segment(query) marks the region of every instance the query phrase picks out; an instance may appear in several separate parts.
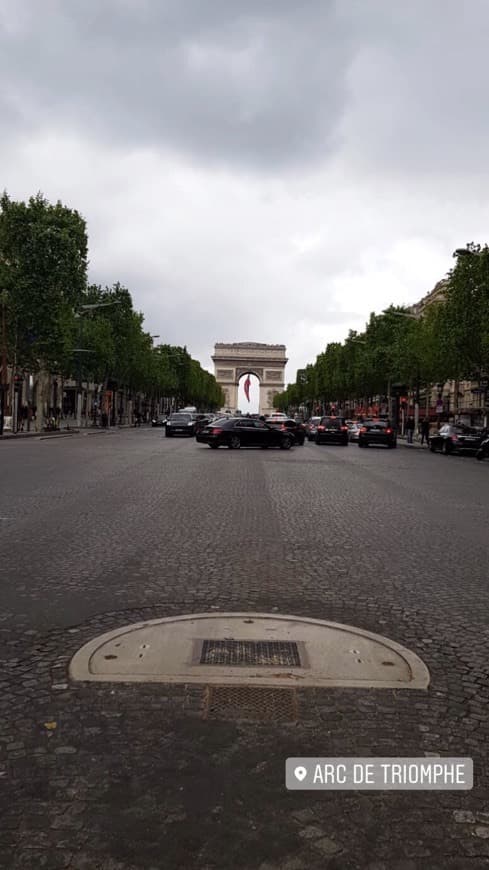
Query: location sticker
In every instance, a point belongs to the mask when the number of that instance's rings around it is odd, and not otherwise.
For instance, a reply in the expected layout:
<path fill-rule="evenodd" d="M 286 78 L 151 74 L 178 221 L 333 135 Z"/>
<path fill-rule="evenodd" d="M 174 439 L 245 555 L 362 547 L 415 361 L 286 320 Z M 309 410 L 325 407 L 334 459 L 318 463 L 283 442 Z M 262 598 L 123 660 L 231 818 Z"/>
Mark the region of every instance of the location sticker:
<path fill-rule="evenodd" d="M 471 758 L 463 757 L 421 757 L 371 757 L 359 758 L 355 757 L 329 758 L 315 757 L 290 758 L 286 759 L 286 788 L 292 790 L 378 790 L 393 791 L 416 790 L 470 790 L 473 786 L 473 762 Z"/>

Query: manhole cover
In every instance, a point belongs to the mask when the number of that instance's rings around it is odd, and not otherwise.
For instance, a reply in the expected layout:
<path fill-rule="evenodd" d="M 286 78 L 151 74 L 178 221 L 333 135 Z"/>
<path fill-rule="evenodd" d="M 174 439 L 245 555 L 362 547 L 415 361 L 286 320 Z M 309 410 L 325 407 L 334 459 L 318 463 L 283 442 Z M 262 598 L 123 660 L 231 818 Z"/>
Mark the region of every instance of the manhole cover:
<path fill-rule="evenodd" d="M 126 626 L 93 639 L 76 653 L 70 664 L 70 675 L 74 680 L 117 682 L 153 682 L 216 685 L 251 685 L 265 687 L 328 687 L 343 686 L 369 688 L 426 688 L 429 683 L 429 672 L 420 658 L 411 651 L 389 639 L 351 626 L 302 617 L 257 613 L 206 613 L 153 620 Z"/>
<path fill-rule="evenodd" d="M 272 641 L 205 640 L 202 643 L 200 663 L 210 665 L 253 666 L 294 667 L 302 667 L 297 644 L 292 642 Z"/>
<path fill-rule="evenodd" d="M 298 702 L 295 690 L 262 688 L 242 686 L 207 686 L 204 693 L 204 701 L 202 715 L 202 719 L 250 720 L 254 721 L 295 722 L 298 718 Z"/>

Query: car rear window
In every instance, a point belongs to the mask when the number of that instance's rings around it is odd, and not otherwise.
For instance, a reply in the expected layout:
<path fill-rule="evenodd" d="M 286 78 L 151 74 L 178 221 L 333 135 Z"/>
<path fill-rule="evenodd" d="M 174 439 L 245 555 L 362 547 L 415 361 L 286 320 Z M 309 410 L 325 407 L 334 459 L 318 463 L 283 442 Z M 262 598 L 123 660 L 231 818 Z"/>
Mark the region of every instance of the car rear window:
<path fill-rule="evenodd" d="M 172 414 L 170 417 L 170 421 L 173 422 L 179 422 L 186 423 L 190 422 L 192 418 L 190 414 Z"/>
<path fill-rule="evenodd" d="M 339 428 L 344 424 L 342 418 L 324 417 L 321 420 L 321 424 L 330 428 Z"/>
<path fill-rule="evenodd" d="M 367 428 L 375 429 L 380 428 L 387 428 L 387 423 L 383 421 L 371 421 L 373 422 L 368 422 L 364 424 Z"/>

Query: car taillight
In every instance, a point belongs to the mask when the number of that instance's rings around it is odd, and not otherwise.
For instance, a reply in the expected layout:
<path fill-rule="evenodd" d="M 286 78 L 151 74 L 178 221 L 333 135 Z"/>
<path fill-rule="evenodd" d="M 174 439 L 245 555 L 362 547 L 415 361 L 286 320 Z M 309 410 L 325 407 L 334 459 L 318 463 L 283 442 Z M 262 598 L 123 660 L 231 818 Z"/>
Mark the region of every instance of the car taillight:
<path fill-rule="evenodd" d="M 394 431 L 390 428 L 386 428 L 386 434 L 392 434 L 392 431 Z"/>
<path fill-rule="evenodd" d="M 283 424 L 282 423 L 280 427 L 282 431 L 286 430 L 287 427 Z"/>
<path fill-rule="evenodd" d="M 325 429 L 325 427 L 321 425 L 320 425 L 316 427 L 317 429 L 317 431 L 324 431 Z"/>
<path fill-rule="evenodd" d="M 341 431 L 348 431 L 348 427 L 346 426 L 341 426 Z"/>
<path fill-rule="evenodd" d="M 457 435 L 452 435 L 451 437 L 451 441 L 454 442 L 458 441 L 459 440 Z"/>
<path fill-rule="evenodd" d="M 367 428 L 366 427 L 362 427 L 360 430 L 360 432 L 365 433 L 367 432 Z"/>
<path fill-rule="evenodd" d="M 220 428 L 211 428 L 210 432 L 214 435 L 220 434 L 222 431 L 222 429 Z"/>

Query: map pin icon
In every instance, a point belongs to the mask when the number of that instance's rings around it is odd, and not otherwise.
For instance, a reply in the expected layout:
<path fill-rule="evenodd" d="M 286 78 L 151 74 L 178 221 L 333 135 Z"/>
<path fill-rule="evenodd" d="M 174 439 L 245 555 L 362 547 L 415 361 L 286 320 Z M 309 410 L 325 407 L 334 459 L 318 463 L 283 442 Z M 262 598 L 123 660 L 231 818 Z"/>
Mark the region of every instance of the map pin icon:
<path fill-rule="evenodd" d="M 307 770 L 304 766 L 299 766 L 294 769 L 294 774 L 298 781 L 301 782 L 304 780 L 307 775 Z"/>

